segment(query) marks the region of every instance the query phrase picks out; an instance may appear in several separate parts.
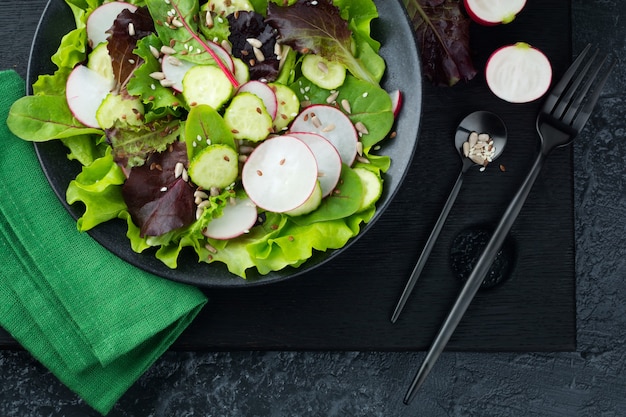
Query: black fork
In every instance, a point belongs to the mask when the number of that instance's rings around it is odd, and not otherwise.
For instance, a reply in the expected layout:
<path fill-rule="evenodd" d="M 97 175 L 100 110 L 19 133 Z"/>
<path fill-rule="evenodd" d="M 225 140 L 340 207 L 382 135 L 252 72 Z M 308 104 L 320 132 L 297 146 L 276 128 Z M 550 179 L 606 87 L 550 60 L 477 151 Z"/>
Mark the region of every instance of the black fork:
<path fill-rule="evenodd" d="M 479 288 L 505 239 L 517 217 L 548 155 L 556 148 L 570 144 L 583 128 L 590 116 L 614 64 L 603 70 L 606 59 L 597 60 L 597 52 L 593 53 L 591 58 L 587 58 L 592 45 L 588 45 L 579 55 L 558 83 L 549 94 L 537 117 L 536 125 L 541 141 L 541 149 L 529 173 L 510 203 L 487 245 L 483 251 L 434 341 L 404 398 L 406 404 L 410 403 L 449 340 Z"/>

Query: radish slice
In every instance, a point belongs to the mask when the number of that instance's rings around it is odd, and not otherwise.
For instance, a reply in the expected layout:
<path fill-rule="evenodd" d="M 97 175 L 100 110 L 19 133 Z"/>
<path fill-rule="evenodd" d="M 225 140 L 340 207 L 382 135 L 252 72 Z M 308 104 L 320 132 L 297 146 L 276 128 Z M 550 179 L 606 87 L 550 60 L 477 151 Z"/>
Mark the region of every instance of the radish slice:
<path fill-rule="evenodd" d="M 309 106 L 300 113 L 293 122 L 289 131 L 298 132 L 307 132 L 316 133 L 327 139 L 339 152 L 342 162 L 350 166 L 355 160 L 357 153 L 358 134 L 355 127 L 345 113 L 333 106 L 320 104 Z"/>
<path fill-rule="evenodd" d="M 103 4 L 97 8 L 92 12 L 87 20 L 86 26 L 87 36 L 89 43 L 92 48 L 95 48 L 99 43 L 107 41 L 109 34 L 105 33 L 112 27 L 115 20 L 120 13 L 127 9 L 132 12 L 136 12 L 137 6 L 129 3 L 117 1 Z"/>
<path fill-rule="evenodd" d="M 389 93 L 392 103 L 392 111 L 394 115 L 394 117 L 397 117 L 401 109 L 402 105 L 402 94 L 399 90 L 395 90 Z"/>
<path fill-rule="evenodd" d="M 242 170 L 242 184 L 250 199 L 258 206 L 266 210 L 274 212 L 284 212 L 295 209 L 304 203 L 314 191 L 317 183 L 318 170 L 314 154 L 311 150 L 303 141 L 291 136 L 284 135 L 265 140 L 250 154 Z"/>
<path fill-rule="evenodd" d="M 485 26 L 490 26 L 509 23 L 514 20 L 516 16 L 525 6 L 527 0 L 464 0 L 464 6 L 469 16 L 476 22 Z"/>
<path fill-rule="evenodd" d="M 239 87 L 238 92 L 248 92 L 253 94 L 260 98 L 263 102 L 269 115 L 272 117 L 273 121 L 276 117 L 278 106 L 277 98 L 274 90 L 265 83 L 255 80 L 247 82 Z"/>
<path fill-rule="evenodd" d="M 221 240 L 231 239 L 248 232 L 253 227 L 257 220 L 258 216 L 257 209 L 254 203 L 248 198 L 237 198 L 234 204 L 227 204 L 224 208 L 221 216 L 212 220 L 207 226 L 203 232 L 204 235 L 210 238 Z"/>
<path fill-rule="evenodd" d="M 339 180 L 342 168 L 342 164 L 340 156 L 336 148 L 326 139 L 318 134 L 306 132 L 292 132 L 290 135 L 302 140 L 312 151 L 316 159 L 318 167 L 318 178 L 322 193 L 322 197 L 329 195 L 335 188 Z"/>
<path fill-rule="evenodd" d="M 68 78 L 66 85 L 66 99 L 70 110 L 78 121 L 89 127 L 100 128 L 96 116 L 97 111 L 101 104 L 114 86 L 114 81 L 104 77 L 97 72 L 83 65 L 78 65 L 73 69 Z"/>
<path fill-rule="evenodd" d="M 543 52 L 525 43 L 519 42 L 513 45 L 504 46 L 493 53 L 487 62 L 485 75 L 488 86 L 495 95 L 504 100 L 513 103 L 524 103 L 538 99 L 546 93 L 550 85 L 552 77 L 552 70 L 550 62 Z"/>
<path fill-rule="evenodd" d="M 216 43 L 211 41 L 205 41 L 205 44 L 212 50 L 228 69 L 233 75 L 235 71 L 235 66 L 234 62 L 230 53 L 223 48 L 223 47 Z"/>
<path fill-rule="evenodd" d="M 189 69 L 196 65 L 188 61 L 180 60 L 178 58 L 168 55 L 164 55 L 162 61 L 162 71 L 166 79 L 173 82 L 172 88 L 181 93 L 183 90 L 182 80 Z"/>

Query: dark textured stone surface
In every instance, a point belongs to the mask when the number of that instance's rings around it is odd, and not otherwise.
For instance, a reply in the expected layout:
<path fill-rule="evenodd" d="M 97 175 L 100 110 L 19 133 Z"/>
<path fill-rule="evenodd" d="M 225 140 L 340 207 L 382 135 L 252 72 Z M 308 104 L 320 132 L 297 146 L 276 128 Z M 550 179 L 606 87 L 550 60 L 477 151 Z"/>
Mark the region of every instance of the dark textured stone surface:
<path fill-rule="evenodd" d="M 578 348 L 574 353 L 444 353 L 413 403 L 409 407 L 402 405 L 402 397 L 411 378 L 423 358 L 424 353 L 292 352 L 224 352 L 212 353 L 168 352 L 130 389 L 109 415 L 114 417 L 209 416 L 578 416 L 626 416 L 626 252 L 624 238 L 626 230 L 626 108 L 624 104 L 626 4 L 623 0 L 573 0 L 573 50 L 578 51 L 589 41 L 615 53 L 618 65 L 588 126 L 574 144 L 575 186 Z M 24 351 L 0 351 L 0 417 L 57 416 L 97 416 Z M 40 13 L 45 2 L 41 0 L 21 0 L 19 8 L 2 3 L 0 16 L 4 45 L 0 52 L 3 68 L 14 68 L 25 75 L 26 56 L 12 54 L 15 45 L 30 41 L 34 28 L 17 24 L 28 15 Z"/>

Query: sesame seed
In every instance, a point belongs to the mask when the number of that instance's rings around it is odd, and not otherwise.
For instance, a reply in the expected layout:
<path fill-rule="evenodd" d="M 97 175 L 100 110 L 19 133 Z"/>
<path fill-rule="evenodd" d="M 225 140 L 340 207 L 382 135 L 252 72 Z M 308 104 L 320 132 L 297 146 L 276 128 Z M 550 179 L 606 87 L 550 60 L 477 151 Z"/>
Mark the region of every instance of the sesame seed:
<path fill-rule="evenodd" d="M 135 34 L 135 28 L 133 23 L 132 22 L 128 24 L 128 32 L 130 36 L 134 36 Z"/>
<path fill-rule="evenodd" d="M 160 190 L 161 192 L 165 192 L 169 189 L 168 188 L 164 186 L 164 188 L 163 186 Z"/>

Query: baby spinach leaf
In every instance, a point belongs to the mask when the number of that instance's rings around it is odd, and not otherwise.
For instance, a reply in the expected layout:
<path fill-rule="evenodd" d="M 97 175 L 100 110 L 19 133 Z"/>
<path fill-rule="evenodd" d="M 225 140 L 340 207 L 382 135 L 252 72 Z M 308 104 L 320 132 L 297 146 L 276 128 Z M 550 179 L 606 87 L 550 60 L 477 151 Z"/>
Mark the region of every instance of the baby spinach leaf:
<path fill-rule="evenodd" d="M 191 108 L 186 121 L 184 133 L 189 159 L 193 159 L 193 156 L 206 147 L 208 143 L 215 144 L 224 144 L 228 145 L 234 149 L 237 149 L 231 129 L 226 124 L 223 118 L 213 107 L 206 105 L 199 105 Z"/>
<path fill-rule="evenodd" d="M 101 134 L 102 130 L 86 127 L 76 119 L 68 108 L 65 96 L 37 95 L 39 96 L 25 96 L 14 102 L 10 109 L 7 120 L 8 128 L 17 136 L 27 141 L 39 142 L 70 137 L 78 135 L 97 133 Z"/>
<path fill-rule="evenodd" d="M 309 214 L 292 218 L 294 222 L 299 225 L 305 225 L 313 223 L 341 219 L 349 216 L 355 213 L 360 207 L 363 196 L 363 185 L 358 175 L 350 168 L 344 164 L 342 168 L 340 179 L 338 185 L 332 193 L 322 201 L 321 205 L 314 211 Z"/>

